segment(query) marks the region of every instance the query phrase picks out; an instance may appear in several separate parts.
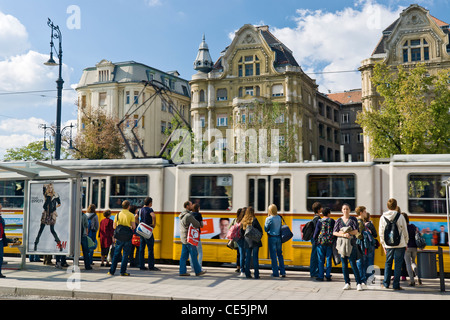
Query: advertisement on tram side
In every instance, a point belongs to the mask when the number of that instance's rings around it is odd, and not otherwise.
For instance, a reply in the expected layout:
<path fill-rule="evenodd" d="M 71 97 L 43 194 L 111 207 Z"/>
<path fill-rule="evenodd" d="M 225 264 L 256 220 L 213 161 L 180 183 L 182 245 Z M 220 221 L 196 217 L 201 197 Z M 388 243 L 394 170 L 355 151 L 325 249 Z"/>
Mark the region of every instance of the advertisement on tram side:
<path fill-rule="evenodd" d="M 223 239 L 227 240 L 226 235 L 228 231 L 229 226 L 233 219 L 227 218 L 203 218 L 203 226 L 200 231 L 200 239 Z M 180 235 L 179 224 L 179 218 L 175 216 L 174 227 L 174 237 L 179 239 Z"/>
<path fill-rule="evenodd" d="M 69 254 L 71 229 L 71 217 L 72 185 L 70 181 L 62 181 L 30 182 L 29 192 L 27 240 L 27 252 L 31 254 L 64 255 Z"/>

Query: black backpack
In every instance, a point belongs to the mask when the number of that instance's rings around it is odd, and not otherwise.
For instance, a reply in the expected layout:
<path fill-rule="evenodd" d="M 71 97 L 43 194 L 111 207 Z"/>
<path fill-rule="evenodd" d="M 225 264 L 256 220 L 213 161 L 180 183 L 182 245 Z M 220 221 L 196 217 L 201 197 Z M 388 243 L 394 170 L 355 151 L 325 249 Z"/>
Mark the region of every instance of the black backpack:
<path fill-rule="evenodd" d="M 391 246 L 398 246 L 400 243 L 401 239 L 401 235 L 398 228 L 397 223 L 398 220 L 400 216 L 400 213 L 397 213 L 396 217 L 391 221 L 384 217 L 386 224 L 386 226 L 384 232 L 384 240 L 386 245 Z"/>
<path fill-rule="evenodd" d="M 316 218 L 320 218 L 317 216 L 315 217 L 307 223 L 305 225 L 301 231 L 302 231 L 302 240 L 308 241 L 311 240 L 314 234 L 317 220 Z"/>

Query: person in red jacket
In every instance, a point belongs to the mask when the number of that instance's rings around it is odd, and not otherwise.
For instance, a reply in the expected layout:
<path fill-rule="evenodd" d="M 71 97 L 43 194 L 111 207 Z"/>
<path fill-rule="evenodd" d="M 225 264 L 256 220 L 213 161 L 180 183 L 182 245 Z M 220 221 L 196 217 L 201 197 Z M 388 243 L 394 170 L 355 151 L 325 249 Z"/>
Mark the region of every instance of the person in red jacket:
<path fill-rule="evenodd" d="M 101 266 L 105 265 L 104 263 L 108 255 L 111 246 L 113 242 L 113 233 L 114 235 L 113 220 L 109 218 L 111 217 L 111 210 L 107 210 L 103 213 L 104 217 L 100 223 L 99 236 L 100 234 L 101 256 Z M 106 266 L 110 266 L 110 262 L 106 261 Z"/>

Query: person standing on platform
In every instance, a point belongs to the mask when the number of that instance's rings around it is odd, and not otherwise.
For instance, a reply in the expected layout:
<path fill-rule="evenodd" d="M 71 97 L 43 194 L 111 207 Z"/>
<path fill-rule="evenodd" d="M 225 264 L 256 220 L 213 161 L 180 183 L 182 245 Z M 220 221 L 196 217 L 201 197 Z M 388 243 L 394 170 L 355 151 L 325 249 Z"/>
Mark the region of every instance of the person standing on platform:
<path fill-rule="evenodd" d="M 197 259 L 198 254 L 197 247 L 187 242 L 188 231 L 191 224 L 195 228 L 200 228 L 200 222 L 196 220 L 194 216 L 191 212 L 192 204 L 189 200 L 184 203 L 184 210 L 180 213 L 179 217 L 180 229 L 180 238 L 182 245 L 181 258 L 180 256 L 179 275 L 182 276 L 190 276 L 190 273 L 187 273 L 187 267 L 186 267 L 189 256 L 191 257 L 191 264 L 193 265 L 196 276 L 200 276 L 206 273 L 206 271 L 202 271 Z"/>
<path fill-rule="evenodd" d="M 139 251 L 140 270 L 147 270 L 160 271 L 160 268 L 155 267 L 154 250 L 154 236 L 153 232 L 151 236 L 148 240 L 141 236 Z M 152 207 L 152 197 L 147 197 L 144 201 L 144 205 L 138 212 L 136 216 L 136 223 L 142 222 L 148 225 L 153 228 L 157 227 L 156 226 L 156 216 Z M 145 266 L 145 249 L 146 245 L 148 252 L 148 260 L 147 258 L 148 270 Z"/>
<path fill-rule="evenodd" d="M 120 254 L 123 248 L 121 267 L 120 272 L 121 276 L 128 276 L 130 275 L 127 271 L 128 258 L 130 254 L 132 245 L 131 236 L 130 239 L 126 241 L 121 241 L 115 238 L 116 242 L 115 249 L 113 258 L 112 263 L 108 274 L 113 276 L 116 270 Z M 119 225 L 127 227 L 134 231 L 135 227 L 135 218 L 133 214 L 129 211 L 130 203 L 128 200 L 122 202 L 122 209 L 115 217 L 114 223 L 113 225 L 115 230 Z"/>
<path fill-rule="evenodd" d="M 341 257 L 342 265 L 342 270 L 344 277 L 345 284 L 342 290 L 347 290 L 351 289 L 348 265 L 350 263 L 357 285 L 357 291 L 363 291 L 359 270 L 357 267 L 356 261 L 358 256 L 358 248 L 357 248 L 355 235 L 358 234 L 358 223 L 356 218 L 350 215 L 351 210 L 349 204 L 343 204 L 342 209 L 343 216 L 337 219 L 333 231 L 333 235 L 337 237 L 336 247 Z"/>
<path fill-rule="evenodd" d="M 395 261 L 393 285 L 393 290 L 403 290 L 400 286 L 401 269 L 404 262 L 404 256 L 409 238 L 406 221 L 398 208 L 396 199 L 392 198 L 388 200 L 387 205 L 388 211 L 384 212 L 381 218 L 380 217 L 379 228 L 380 242 L 384 249 L 386 254 L 385 271 L 383 285 L 385 288 L 389 288 L 391 279 L 393 262 Z M 385 234 L 388 224 L 388 222 L 394 223 L 393 228 L 397 228 L 400 236 L 398 243 L 392 241 L 390 236 Z"/>
<path fill-rule="evenodd" d="M 2 216 L 1 215 L 2 210 L 2 206 L 0 203 L 0 278 L 5 278 L 6 276 L 2 274 L 1 269 L 2 269 L 4 253 L 4 247 L 7 246 L 8 243 L 12 243 L 14 242 L 10 239 L 6 238 L 5 229 L 5 222 Z"/>
<path fill-rule="evenodd" d="M 317 244 L 313 236 L 310 241 L 311 241 L 311 246 L 310 267 L 310 277 L 315 278 L 319 277 L 318 276 L 318 259 Z M 314 211 L 314 216 L 312 220 L 314 225 L 313 230 L 315 230 L 318 221 L 323 210 L 322 204 L 320 202 L 316 202 L 312 204 L 313 213 Z"/>
<path fill-rule="evenodd" d="M 275 204 L 271 204 L 268 209 L 268 216 L 265 221 L 264 229 L 268 235 L 268 242 L 270 257 L 271 259 L 272 277 L 277 277 L 281 274 L 282 278 L 286 276 L 286 274 L 282 249 L 281 234 L 282 220 L 281 216 L 277 212 L 277 207 Z"/>

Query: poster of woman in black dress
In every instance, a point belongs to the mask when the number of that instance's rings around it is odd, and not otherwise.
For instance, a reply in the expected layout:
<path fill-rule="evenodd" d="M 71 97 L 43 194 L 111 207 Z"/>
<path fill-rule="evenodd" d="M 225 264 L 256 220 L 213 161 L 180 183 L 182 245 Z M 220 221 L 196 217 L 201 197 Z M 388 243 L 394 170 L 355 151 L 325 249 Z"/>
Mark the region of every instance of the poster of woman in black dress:
<path fill-rule="evenodd" d="M 30 254 L 63 254 L 68 253 L 68 242 L 70 234 L 71 191 L 70 182 L 64 181 L 49 181 L 45 182 L 30 183 L 29 211 L 28 226 L 28 244 L 27 249 Z"/>
<path fill-rule="evenodd" d="M 34 244 L 34 251 L 37 251 L 37 246 L 39 242 L 41 236 L 44 229 L 47 225 L 50 227 L 50 231 L 54 238 L 58 249 L 62 252 L 61 242 L 55 230 L 55 225 L 58 214 L 56 209 L 61 206 L 61 201 L 59 195 L 55 192 L 54 187 L 52 183 L 43 186 L 43 191 L 44 201 L 40 227 L 36 238 Z"/>

